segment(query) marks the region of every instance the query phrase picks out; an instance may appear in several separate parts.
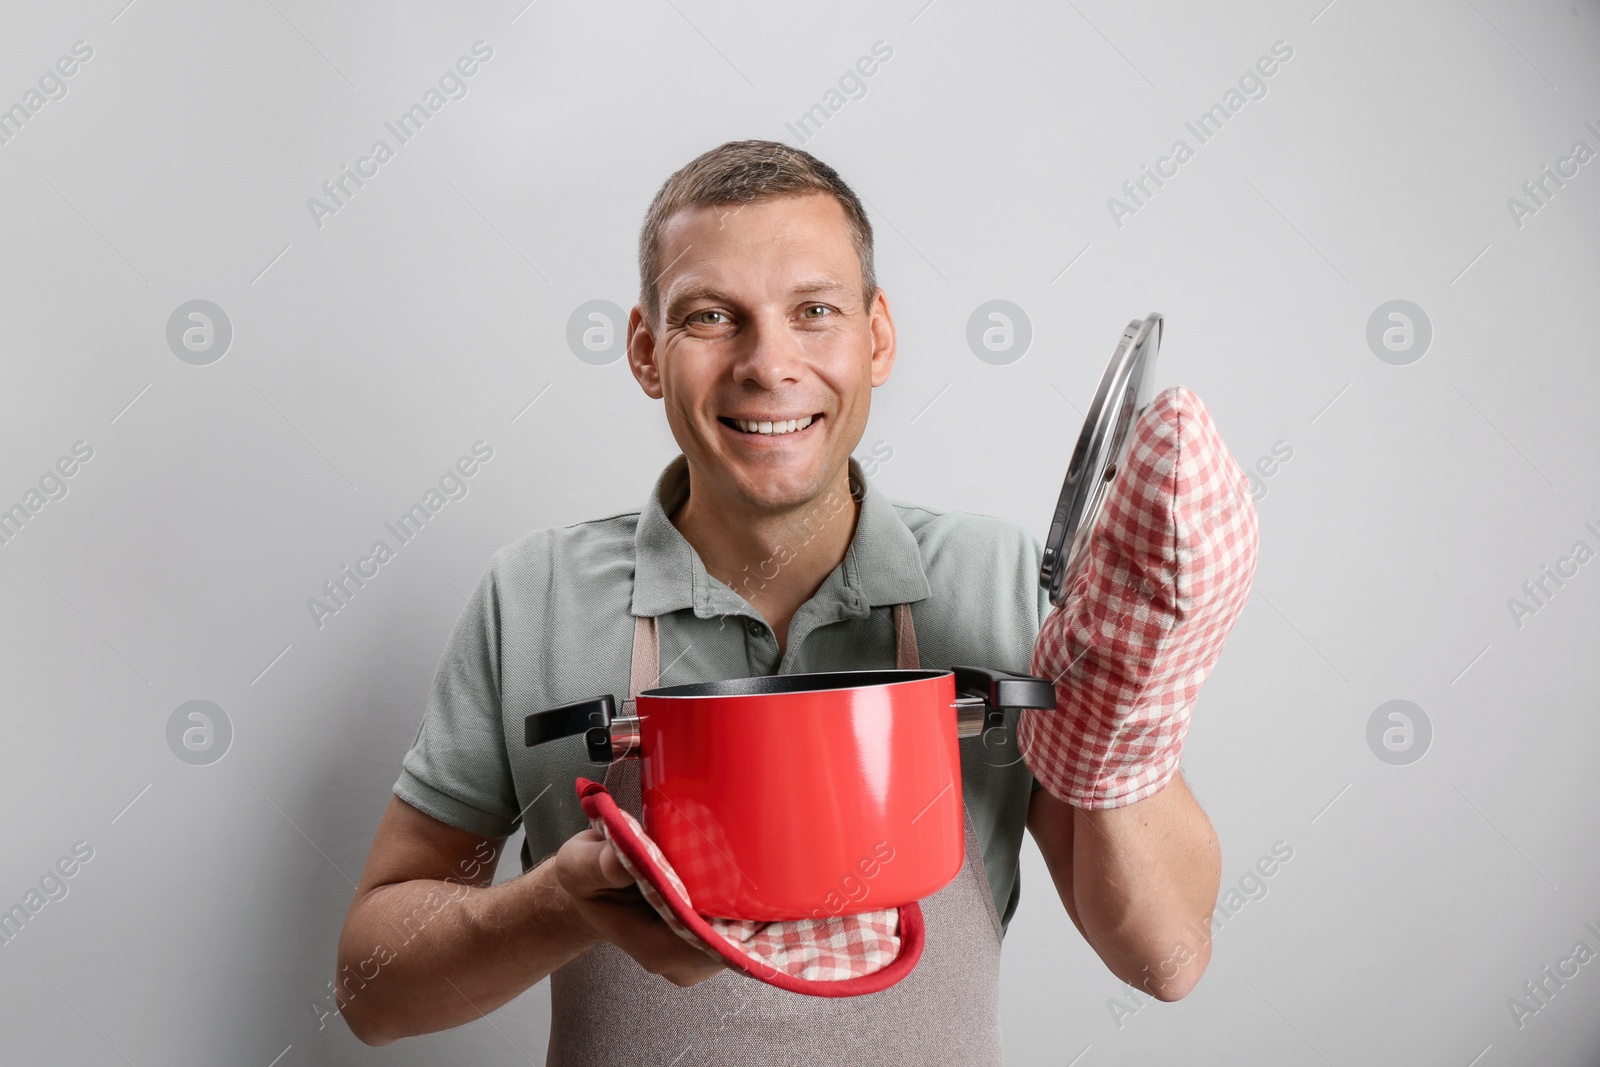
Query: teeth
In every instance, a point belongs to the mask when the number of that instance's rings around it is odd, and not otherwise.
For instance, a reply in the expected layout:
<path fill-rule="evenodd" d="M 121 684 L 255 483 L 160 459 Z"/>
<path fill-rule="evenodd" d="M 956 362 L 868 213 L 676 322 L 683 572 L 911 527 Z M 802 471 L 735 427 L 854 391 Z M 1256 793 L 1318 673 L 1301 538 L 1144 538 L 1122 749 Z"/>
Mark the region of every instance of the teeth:
<path fill-rule="evenodd" d="M 767 435 L 779 435 L 803 429 L 810 425 L 813 420 L 811 415 L 804 418 L 777 422 L 748 420 L 733 420 L 740 429 L 749 432 Z"/>

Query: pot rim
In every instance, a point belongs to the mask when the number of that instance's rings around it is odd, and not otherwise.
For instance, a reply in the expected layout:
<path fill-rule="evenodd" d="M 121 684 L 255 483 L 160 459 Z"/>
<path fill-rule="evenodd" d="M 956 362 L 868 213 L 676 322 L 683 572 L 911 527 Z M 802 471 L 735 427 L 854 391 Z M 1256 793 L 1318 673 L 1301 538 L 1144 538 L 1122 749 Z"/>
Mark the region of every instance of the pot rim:
<path fill-rule="evenodd" d="M 751 677 L 692 683 L 641 690 L 637 698 L 676 700 L 706 700 L 770 698 L 849 690 L 878 689 L 925 682 L 954 674 L 950 669 L 874 669 L 850 671 L 814 672 Z M 718 693 L 719 688 L 732 690 Z"/>

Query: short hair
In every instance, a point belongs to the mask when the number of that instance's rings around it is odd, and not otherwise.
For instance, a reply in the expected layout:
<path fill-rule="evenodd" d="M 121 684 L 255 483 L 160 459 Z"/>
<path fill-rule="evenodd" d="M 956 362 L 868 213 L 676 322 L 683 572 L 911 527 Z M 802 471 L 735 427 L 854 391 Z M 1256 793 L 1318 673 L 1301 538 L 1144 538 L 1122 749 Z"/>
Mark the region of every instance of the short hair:
<path fill-rule="evenodd" d="M 844 211 L 861 267 L 864 302 L 870 304 L 877 292 L 873 255 L 872 227 L 857 195 L 833 168 L 804 150 L 769 140 L 729 141 L 698 156 L 670 176 L 656 193 L 641 227 L 638 247 L 641 304 L 646 321 L 657 331 L 661 325 L 659 280 L 665 269 L 658 267 L 660 238 L 667 221 L 684 208 L 745 204 L 784 197 L 821 193 L 832 196 Z"/>

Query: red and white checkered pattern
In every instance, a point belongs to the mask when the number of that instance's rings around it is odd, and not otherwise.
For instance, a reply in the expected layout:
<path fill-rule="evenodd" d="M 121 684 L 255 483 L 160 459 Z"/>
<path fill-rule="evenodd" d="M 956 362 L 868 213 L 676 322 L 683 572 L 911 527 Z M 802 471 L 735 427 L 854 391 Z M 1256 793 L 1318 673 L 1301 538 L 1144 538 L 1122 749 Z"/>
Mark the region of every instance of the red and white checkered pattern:
<path fill-rule="evenodd" d="M 1089 556 L 1065 602 L 1047 616 L 1036 641 L 1030 671 L 1056 683 L 1057 708 L 1022 712 L 1017 739 L 1025 763 L 1053 796 L 1085 809 L 1125 806 L 1158 793 L 1176 773 L 1193 705 L 1249 595 L 1258 552 L 1259 522 L 1246 475 L 1229 453 L 1200 398 L 1180 385 L 1160 393 L 1134 424 L 1128 458 L 1110 486 L 1088 548 Z"/>
<path fill-rule="evenodd" d="M 874 992 L 892 985 L 912 969 L 922 952 L 924 934 L 918 904 L 827 918 L 768 922 L 706 917 L 695 912 L 681 880 L 662 852 L 631 814 L 619 806 L 602 784 L 579 777 L 576 789 L 592 828 L 610 840 L 647 901 L 677 934 L 707 953 L 758 979 L 791 991 L 821 996 L 847 996 Z"/>

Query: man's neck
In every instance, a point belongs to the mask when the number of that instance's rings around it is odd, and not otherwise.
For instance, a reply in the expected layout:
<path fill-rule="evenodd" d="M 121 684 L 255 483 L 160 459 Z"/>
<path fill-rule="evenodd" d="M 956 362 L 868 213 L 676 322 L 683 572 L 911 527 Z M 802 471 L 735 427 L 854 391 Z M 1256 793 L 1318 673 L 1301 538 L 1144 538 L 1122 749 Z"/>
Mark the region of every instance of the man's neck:
<path fill-rule="evenodd" d="M 850 493 L 848 466 L 840 472 L 835 485 L 804 505 L 782 511 L 748 509 L 696 487 L 691 476 L 689 496 L 669 518 L 698 554 L 710 574 L 742 596 L 772 626 L 781 651 L 785 647 L 789 623 L 799 606 L 809 599 L 844 558 L 853 537 L 860 506 Z"/>

